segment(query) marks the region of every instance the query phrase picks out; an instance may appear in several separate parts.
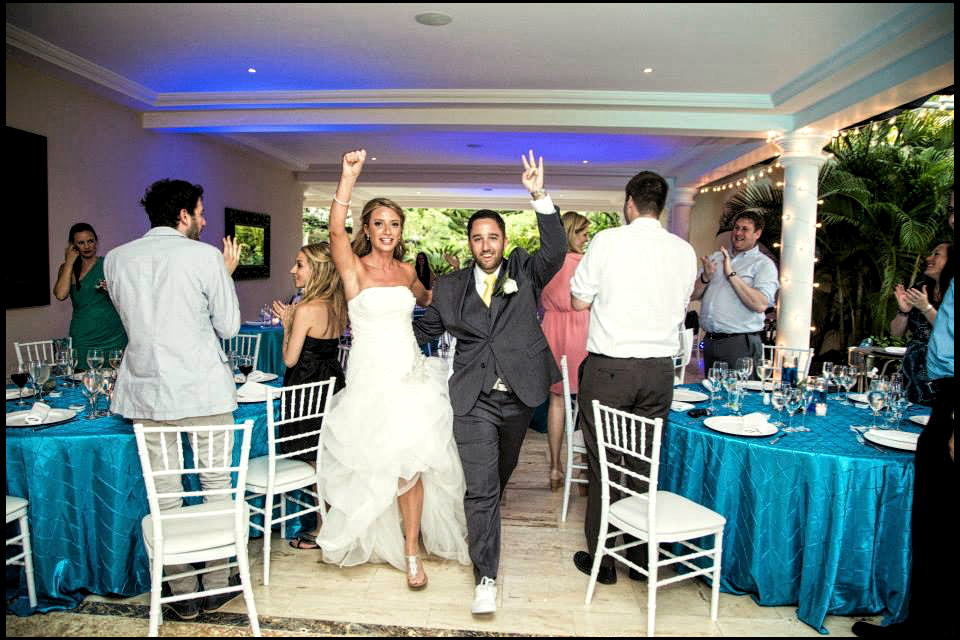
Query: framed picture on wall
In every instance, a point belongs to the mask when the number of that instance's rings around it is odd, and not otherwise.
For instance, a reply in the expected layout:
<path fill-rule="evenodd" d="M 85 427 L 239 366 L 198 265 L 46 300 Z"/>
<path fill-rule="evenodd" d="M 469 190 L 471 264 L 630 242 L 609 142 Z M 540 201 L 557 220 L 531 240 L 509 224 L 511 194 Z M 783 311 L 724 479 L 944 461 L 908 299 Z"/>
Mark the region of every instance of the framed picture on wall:
<path fill-rule="evenodd" d="M 8 158 L 16 158 L 6 168 L 7 199 L 6 237 L 12 241 L 5 244 L 6 268 L 5 275 L 6 309 L 32 307 L 49 305 L 52 286 L 49 249 L 48 218 L 47 137 L 7 126 L 5 136 L 5 147 L 8 151 Z M 55 230 L 55 235 L 66 243 L 67 227 Z"/>
<path fill-rule="evenodd" d="M 233 275 L 235 280 L 262 279 L 270 277 L 270 218 L 268 214 L 252 212 L 229 208 L 225 208 L 225 235 L 233 237 L 239 241 L 241 252 L 239 264 Z"/>

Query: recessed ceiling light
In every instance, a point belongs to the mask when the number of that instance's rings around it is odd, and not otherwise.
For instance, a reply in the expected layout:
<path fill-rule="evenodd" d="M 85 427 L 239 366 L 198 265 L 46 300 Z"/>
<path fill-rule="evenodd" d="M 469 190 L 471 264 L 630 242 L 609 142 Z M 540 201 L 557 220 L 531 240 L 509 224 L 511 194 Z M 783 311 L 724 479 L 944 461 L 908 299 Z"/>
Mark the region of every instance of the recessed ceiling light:
<path fill-rule="evenodd" d="M 372 162 L 373 161 L 376 161 L 377 159 L 377 157 L 371 157 Z"/>
<path fill-rule="evenodd" d="M 588 164 L 589 162 L 589 160 L 583 160 L 582 163 L 584 164 Z"/>
<path fill-rule="evenodd" d="M 468 148 L 482 148 L 483 146 L 482 144 L 474 143 L 470 143 L 466 144 L 467 149 Z"/>
<path fill-rule="evenodd" d="M 251 67 L 252 68 L 248 68 L 248 73 L 254 74 L 258 71 L 256 69 Z"/>
<path fill-rule="evenodd" d="M 653 69 L 651 68 L 644 68 L 643 71 L 643 73 L 647 73 L 648 74 L 653 72 Z"/>
<path fill-rule="evenodd" d="M 416 15 L 415 19 L 418 23 L 429 26 L 444 26 L 452 22 L 452 17 L 443 13 L 433 12 L 427 12 Z"/>

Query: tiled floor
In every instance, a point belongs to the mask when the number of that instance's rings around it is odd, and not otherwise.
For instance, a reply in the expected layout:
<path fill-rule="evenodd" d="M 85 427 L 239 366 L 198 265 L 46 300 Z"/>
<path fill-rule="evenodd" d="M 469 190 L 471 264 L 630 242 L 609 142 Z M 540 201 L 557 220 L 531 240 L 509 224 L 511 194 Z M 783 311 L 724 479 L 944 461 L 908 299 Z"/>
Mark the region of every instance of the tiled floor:
<path fill-rule="evenodd" d="M 261 586 L 261 542 L 253 541 L 250 547 L 256 603 L 264 635 L 316 636 L 321 635 L 547 635 L 638 636 L 646 633 L 646 586 L 621 575 L 616 586 L 598 585 L 592 604 L 583 604 L 587 578 L 572 565 L 572 554 L 585 546 L 582 527 L 586 500 L 574 491 L 567 523 L 558 522 L 562 495 L 547 488 L 547 445 L 545 435 L 530 431 L 519 464 L 506 493 L 497 614 L 490 618 L 475 618 L 468 612 L 473 592 L 472 570 L 456 563 L 427 559 L 429 586 L 421 593 L 407 590 L 403 574 L 384 564 L 342 569 L 320 563 L 318 552 L 292 550 L 275 533 L 270 587 Z M 721 594 L 718 622 L 710 621 L 708 585 L 691 579 L 658 590 L 657 636 L 820 636 L 817 631 L 796 619 L 794 607 L 760 607 L 748 596 Z M 146 636 L 148 595 L 128 599 L 90 597 L 76 611 L 34 615 L 28 618 L 6 617 L 7 636 Z M 192 623 L 164 623 L 161 636 L 225 636 L 250 635 L 243 599 L 238 598 L 222 613 L 202 616 Z M 855 618 L 827 617 L 826 626 L 832 635 L 849 636 Z M 688 380 L 702 377 L 691 369 Z"/>

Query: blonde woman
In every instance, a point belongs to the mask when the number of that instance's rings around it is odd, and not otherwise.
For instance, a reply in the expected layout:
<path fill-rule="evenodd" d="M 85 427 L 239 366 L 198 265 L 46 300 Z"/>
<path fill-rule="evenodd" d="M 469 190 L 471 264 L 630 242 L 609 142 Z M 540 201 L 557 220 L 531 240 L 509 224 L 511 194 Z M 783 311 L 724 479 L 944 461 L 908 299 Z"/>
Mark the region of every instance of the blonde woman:
<path fill-rule="evenodd" d="M 284 377 L 284 387 L 336 378 L 335 393 L 345 386 L 344 372 L 338 360 L 339 339 L 346 324 L 347 312 L 342 284 L 331 257 L 329 243 L 323 242 L 302 247 L 290 272 L 296 287 L 303 290 L 302 299 L 295 305 L 285 305 L 278 301 L 273 302 L 273 310 L 283 323 L 283 358 L 287 368 Z M 315 431 L 320 427 L 318 418 L 280 425 L 280 438 Z M 315 541 L 320 522 L 313 532 L 305 532 L 289 543 L 296 549 L 318 549 Z M 279 443 L 281 453 L 292 453 L 315 445 L 302 438 Z M 292 456 L 314 465 L 317 457 L 312 451 Z"/>
<path fill-rule="evenodd" d="M 352 245 L 344 224 L 353 189 L 367 155 L 363 149 L 344 154 L 340 181 L 331 207 L 329 225 L 332 255 L 344 286 L 353 338 L 345 392 L 336 396 L 323 426 L 320 480 L 322 494 L 330 506 L 317 540 L 325 562 L 347 567 L 368 562 L 387 562 L 404 573 L 410 589 L 424 588 L 428 581 L 420 555 L 420 537 L 427 553 L 469 564 L 464 507 L 465 480 L 453 435 L 453 414 L 449 399 L 446 365 L 439 358 L 424 358 L 416 344 L 412 324 L 413 304 L 430 305 L 431 295 L 417 278 L 413 265 L 404 263 L 404 210 L 385 197 L 372 199 L 364 206 Z"/>
<path fill-rule="evenodd" d="M 571 395 L 578 392 L 578 371 L 581 363 L 586 356 L 586 345 L 590 311 L 575 311 L 571 306 L 570 281 L 582 258 L 589 235 L 589 220 L 578 212 L 570 211 L 561 216 L 567 239 L 567 251 L 562 268 L 550 281 L 543 290 L 541 299 L 544 310 L 542 329 L 558 366 L 562 355 L 567 356 Z M 564 474 L 561 451 L 564 428 L 564 413 L 562 383 L 552 384 L 548 414 L 548 438 L 550 453 L 550 488 L 555 491 L 563 484 Z"/>

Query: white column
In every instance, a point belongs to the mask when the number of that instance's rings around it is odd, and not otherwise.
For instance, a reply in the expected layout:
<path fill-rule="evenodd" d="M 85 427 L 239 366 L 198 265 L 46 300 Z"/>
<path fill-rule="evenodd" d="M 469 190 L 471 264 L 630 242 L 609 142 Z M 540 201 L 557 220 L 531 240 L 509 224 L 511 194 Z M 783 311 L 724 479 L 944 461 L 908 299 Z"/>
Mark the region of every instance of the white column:
<path fill-rule="evenodd" d="M 784 169 L 783 207 L 780 274 L 781 285 L 777 329 L 777 345 L 795 348 L 808 348 L 810 343 L 815 257 L 819 167 L 827 160 L 821 149 L 830 141 L 830 134 L 805 128 L 784 135 L 776 142 L 782 150 L 780 161 Z"/>
<path fill-rule="evenodd" d="M 690 220 L 691 212 L 695 202 L 695 197 L 699 190 L 694 187 L 682 187 L 675 190 L 670 212 L 668 230 L 681 238 L 689 241 Z"/>

